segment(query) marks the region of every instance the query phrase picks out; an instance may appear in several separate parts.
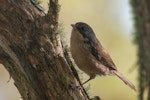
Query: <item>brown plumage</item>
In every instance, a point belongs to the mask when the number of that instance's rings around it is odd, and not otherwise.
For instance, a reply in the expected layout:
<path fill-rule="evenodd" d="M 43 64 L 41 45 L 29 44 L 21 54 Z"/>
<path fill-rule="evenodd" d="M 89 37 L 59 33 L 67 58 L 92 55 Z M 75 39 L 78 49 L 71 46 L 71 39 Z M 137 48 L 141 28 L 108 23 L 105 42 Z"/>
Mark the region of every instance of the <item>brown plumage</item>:
<path fill-rule="evenodd" d="M 121 74 L 117 69 L 109 54 L 103 47 L 99 41 L 96 37 L 94 32 L 90 26 L 85 23 L 81 22 L 79 22 L 74 25 L 72 25 L 73 28 L 71 36 L 70 45 L 71 53 L 74 60 L 78 67 L 82 70 L 91 77 L 90 78 L 90 79 L 85 82 L 85 83 L 92 79 L 94 79 L 96 75 L 102 75 L 102 76 L 115 74 L 117 76 L 127 85 L 131 88 L 131 89 L 136 90 L 134 85 Z"/>

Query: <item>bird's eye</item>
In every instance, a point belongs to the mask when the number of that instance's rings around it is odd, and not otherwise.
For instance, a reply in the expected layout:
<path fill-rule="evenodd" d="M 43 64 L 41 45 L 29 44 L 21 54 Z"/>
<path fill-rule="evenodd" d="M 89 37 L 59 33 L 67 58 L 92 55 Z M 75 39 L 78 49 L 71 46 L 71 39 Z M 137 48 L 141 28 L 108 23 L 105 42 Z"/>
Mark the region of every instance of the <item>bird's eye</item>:
<path fill-rule="evenodd" d="M 81 31 L 85 31 L 85 27 L 81 27 L 81 29 L 80 27 Z"/>

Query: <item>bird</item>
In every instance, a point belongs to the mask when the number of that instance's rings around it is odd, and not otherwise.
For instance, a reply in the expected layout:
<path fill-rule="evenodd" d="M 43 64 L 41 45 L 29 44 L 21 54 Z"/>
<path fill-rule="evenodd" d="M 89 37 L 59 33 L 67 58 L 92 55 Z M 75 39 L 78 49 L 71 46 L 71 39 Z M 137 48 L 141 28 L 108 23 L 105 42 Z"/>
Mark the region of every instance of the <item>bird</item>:
<path fill-rule="evenodd" d="M 101 43 L 97 38 L 92 28 L 86 23 L 82 22 L 78 22 L 74 24 L 71 24 L 72 28 L 72 30 L 70 40 L 70 50 L 72 57 L 74 60 L 79 69 L 86 73 L 90 78 L 86 81 L 82 84 L 84 84 L 91 80 L 92 79 L 94 79 L 97 75 L 101 76 L 114 75 L 118 76 L 125 84 L 135 91 L 136 91 L 136 89 L 134 85 L 121 73 L 118 70 L 112 59 L 109 54 L 106 50 L 102 45 Z"/>

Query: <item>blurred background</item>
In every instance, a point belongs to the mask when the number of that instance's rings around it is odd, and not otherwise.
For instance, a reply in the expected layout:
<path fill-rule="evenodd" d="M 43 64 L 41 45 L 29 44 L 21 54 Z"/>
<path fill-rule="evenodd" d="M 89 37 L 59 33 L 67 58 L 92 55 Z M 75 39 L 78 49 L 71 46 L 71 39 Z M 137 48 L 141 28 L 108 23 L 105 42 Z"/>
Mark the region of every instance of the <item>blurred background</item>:
<path fill-rule="evenodd" d="M 129 0 L 75 0 L 59 0 L 59 3 L 61 7 L 60 10 L 59 22 L 62 23 L 63 29 L 64 27 L 65 38 L 67 42 L 68 46 L 72 27 L 69 25 L 80 21 L 88 23 L 93 29 L 96 34 L 96 35 L 106 49 L 110 54 L 119 71 L 122 72 L 137 88 L 137 66 L 135 66 L 137 59 L 136 53 L 137 53 L 136 47 L 133 42 L 133 35 L 134 29 L 133 24 L 131 6 L 130 8 Z M 88 92 L 91 97 L 95 96 L 99 96 L 104 100 L 137 100 L 137 97 L 138 93 L 132 90 L 121 81 L 118 77 L 114 76 L 100 77 L 99 76 L 85 85 L 88 89 Z M 21 100 L 21 95 L 20 97 L 19 93 L 13 83 L 13 79 L 12 79 L 7 83 L 8 79 L 9 81 L 9 76 L 8 72 L 4 69 L 2 65 L 0 65 L 0 100 Z M 46 12 L 48 5 L 48 0 L 42 0 L 41 6 L 45 9 Z M 80 70 L 80 76 L 81 74 L 82 81 L 84 81 L 89 78 L 89 77 L 82 72 Z"/>

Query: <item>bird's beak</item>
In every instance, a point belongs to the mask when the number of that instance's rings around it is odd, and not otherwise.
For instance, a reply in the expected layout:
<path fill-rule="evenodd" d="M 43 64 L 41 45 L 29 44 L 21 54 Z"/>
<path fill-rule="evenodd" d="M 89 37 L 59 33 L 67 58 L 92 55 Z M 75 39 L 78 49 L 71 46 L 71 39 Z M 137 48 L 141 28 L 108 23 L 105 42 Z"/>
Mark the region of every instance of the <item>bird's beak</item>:
<path fill-rule="evenodd" d="M 74 28 L 76 26 L 73 24 L 70 25 Z"/>

